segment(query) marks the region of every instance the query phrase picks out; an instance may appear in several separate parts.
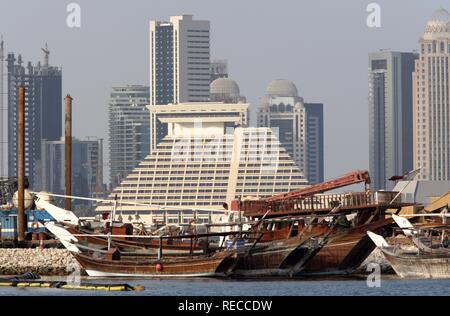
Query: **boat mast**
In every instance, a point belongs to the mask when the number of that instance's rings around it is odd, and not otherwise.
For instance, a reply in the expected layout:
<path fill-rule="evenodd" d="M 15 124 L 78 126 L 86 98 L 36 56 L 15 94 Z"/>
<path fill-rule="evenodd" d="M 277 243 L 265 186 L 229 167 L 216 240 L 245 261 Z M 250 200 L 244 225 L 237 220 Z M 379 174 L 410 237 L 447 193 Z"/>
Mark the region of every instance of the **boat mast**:
<path fill-rule="evenodd" d="M 110 215 L 110 228 L 108 234 L 108 250 L 110 250 L 111 246 L 111 237 L 113 226 L 114 219 L 116 214 L 117 202 L 117 194 L 115 194 L 114 202 L 113 205 L 113 209 Z"/>
<path fill-rule="evenodd" d="M 395 196 L 391 201 L 389 204 L 392 204 L 409 185 L 415 178 L 415 177 L 417 174 L 422 168 L 421 166 L 411 171 L 410 171 L 407 175 L 413 176 L 409 178 L 407 183 L 406 184 Z"/>
<path fill-rule="evenodd" d="M 113 203 L 113 207 L 110 218 L 110 228 L 112 232 L 112 227 L 114 219 L 115 219 L 117 204 L 117 195 L 116 193 L 114 199 Z"/>
<path fill-rule="evenodd" d="M 242 239 L 243 226 L 242 221 L 242 215 L 241 200 L 241 196 L 239 196 L 238 199 L 238 208 L 239 224 L 239 239 Z"/>

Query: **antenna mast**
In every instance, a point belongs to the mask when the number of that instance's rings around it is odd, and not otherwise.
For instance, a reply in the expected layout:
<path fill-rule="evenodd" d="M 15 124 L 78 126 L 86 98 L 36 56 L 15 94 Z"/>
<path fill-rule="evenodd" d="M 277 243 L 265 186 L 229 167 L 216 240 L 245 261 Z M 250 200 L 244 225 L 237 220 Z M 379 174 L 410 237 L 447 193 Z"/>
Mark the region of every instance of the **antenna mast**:
<path fill-rule="evenodd" d="M 50 51 L 49 51 L 47 43 L 45 43 L 45 48 L 41 48 L 41 49 L 44 53 L 44 66 L 46 69 L 49 65 L 49 57 Z"/>
<path fill-rule="evenodd" d="M 5 143 L 4 134 L 5 125 L 4 122 L 4 110 L 5 112 L 4 103 L 4 46 L 3 35 L 1 35 L 0 42 L 0 177 L 6 176 L 4 172 L 4 158 L 5 154 L 4 147 L 4 141 Z"/>

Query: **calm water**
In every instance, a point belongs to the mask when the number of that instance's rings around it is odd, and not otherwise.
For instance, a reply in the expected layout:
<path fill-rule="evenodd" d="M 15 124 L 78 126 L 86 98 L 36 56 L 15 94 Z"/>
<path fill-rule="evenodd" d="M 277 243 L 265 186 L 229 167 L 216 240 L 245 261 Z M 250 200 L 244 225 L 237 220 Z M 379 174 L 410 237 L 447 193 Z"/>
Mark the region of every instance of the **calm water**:
<path fill-rule="evenodd" d="M 138 284 L 145 286 L 145 291 L 137 292 L 111 292 L 50 289 L 0 287 L 0 296 L 7 295 L 92 295 L 100 296 L 105 295 L 199 295 L 241 296 L 245 295 L 254 296 L 289 295 L 403 295 L 428 295 L 432 296 L 443 295 L 450 295 L 450 280 L 401 280 L 389 277 L 381 279 L 381 288 L 369 288 L 364 280 L 278 280 L 254 281 L 203 279 L 155 280 L 143 280 L 117 279 L 113 281 L 88 279 L 84 281 L 98 282 Z"/>

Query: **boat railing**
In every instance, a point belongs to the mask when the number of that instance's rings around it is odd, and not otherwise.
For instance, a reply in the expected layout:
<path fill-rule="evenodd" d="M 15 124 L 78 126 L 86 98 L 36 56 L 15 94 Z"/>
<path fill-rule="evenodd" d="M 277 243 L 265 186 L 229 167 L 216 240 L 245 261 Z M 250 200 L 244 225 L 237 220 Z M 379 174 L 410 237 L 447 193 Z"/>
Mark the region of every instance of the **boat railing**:
<path fill-rule="evenodd" d="M 189 255 L 197 254 L 200 247 L 203 251 L 203 253 L 208 253 L 212 251 L 229 249 L 234 251 L 241 240 L 251 241 L 256 240 L 261 233 L 261 232 L 251 230 L 242 232 L 237 231 L 210 233 L 204 233 L 185 235 L 176 235 L 156 236 L 152 235 L 132 236 L 137 239 L 159 240 L 159 245 L 155 249 L 157 252 L 158 258 L 162 258 L 166 248 L 171 248 L 172 244 L 170 241 L 177 240 L 187 242 L 189 243 Z M 111 248 L 114 248 L 114 238 L 121 238 L 130 237 L 130 235 L 112 234 L 100 234 L 78 233 L 72 233 L 66 237 L 98 237 L 108 239 L 108 250 L 87 246 L 77 242 L 77 247 L 86 251 L 100 253 L 108 253 Z M 128 256 L 133 255 L 139 256 L 145 254 L 142 252 L 124 252 L 120 251 L 120 253 Z M 210 244 L 210 241 L 217 241 L 216 246 Z M 172 251 L 169 256 L 177 256 Z M 217 239 L 217 237 L 222 237 L 221 239 Z M 63 237 L 62 233 L 59 237 Z M 231 242 L 224 242 L 228 240 Z"/>
<path fill-rule="evenodd" d="M 362 192 L 341 193 L 329 194 L 320 194 L 308 197 L 297 198 L 287 202 L 282 202 L 275 206 L 278 210 L 282 210 L 285 208 L 297 211 L 328 210 L 330 210 L 338 206 L 342 209 L 360 208 L 372 206 L 387 205 L 394 203 L 401 203 L 401 197 L 396 195 L 399 192 L 383 191 L 368 191 Z"/>

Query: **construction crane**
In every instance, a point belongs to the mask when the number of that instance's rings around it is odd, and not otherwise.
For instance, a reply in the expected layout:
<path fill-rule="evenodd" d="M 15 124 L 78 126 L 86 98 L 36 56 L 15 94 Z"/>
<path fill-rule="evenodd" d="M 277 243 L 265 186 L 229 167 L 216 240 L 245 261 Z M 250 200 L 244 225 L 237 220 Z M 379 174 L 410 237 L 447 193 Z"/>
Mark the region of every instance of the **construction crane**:
<path fill-rule="evenodd" d="M 358 170 L 346 174 L 336 179 L 331 180 L 304 188 L 292 191 L 282 194 L 276 195 L 266 199 L 266 200 L 271 202 L 285 200 L 291 198 L 297 198 L 314 195 L 315 194 L 321 193 L 343 187 L 363 182 L 366 184 L 370 184 L 369 171 L 364 171 Z"/>
<path fill-rule="evenodd" d="M 240 210 L 246 212 L 257 213 L 261 213 L 263 214 L 268 211 L 274 209 L 277 204 L 286 203 L 292 200 L 306 197 L 347 186 L 364 182 L 365 185 L 370 184 L 370 179 L 369 172 L 365 170 L 357 170 L 346 174 L 338 178 L 304 188 L 273 196 L 256 200 L 246 200 L 242 201 L 236 200 L 231 203 L 231 210 L 235 211 Z"/>

